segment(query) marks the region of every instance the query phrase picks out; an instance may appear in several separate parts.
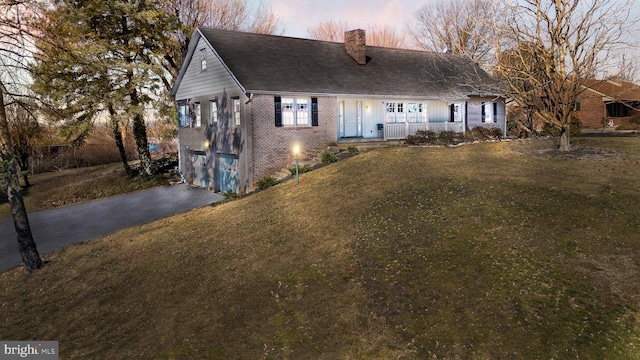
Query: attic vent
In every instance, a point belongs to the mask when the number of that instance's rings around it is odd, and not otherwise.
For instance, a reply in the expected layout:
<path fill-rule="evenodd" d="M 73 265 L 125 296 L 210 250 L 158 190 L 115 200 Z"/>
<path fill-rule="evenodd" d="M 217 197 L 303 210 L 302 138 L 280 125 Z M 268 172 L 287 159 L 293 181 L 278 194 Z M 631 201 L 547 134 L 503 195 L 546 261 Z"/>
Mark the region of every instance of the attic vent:
<path fill-rule="evenodd" d="M 366 37 L 365 30 L 359 29 L 355 30 L 347 31 L 344 36 L 344 43 L 346 52 L 360 65 L 366 65 Z"/>

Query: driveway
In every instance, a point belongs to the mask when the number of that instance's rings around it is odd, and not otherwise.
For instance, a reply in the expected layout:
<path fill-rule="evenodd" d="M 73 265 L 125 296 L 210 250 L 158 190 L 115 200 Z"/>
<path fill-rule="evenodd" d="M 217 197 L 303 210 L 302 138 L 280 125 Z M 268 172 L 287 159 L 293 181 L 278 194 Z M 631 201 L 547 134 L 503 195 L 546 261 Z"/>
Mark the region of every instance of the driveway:
<path fill-rule="evenodd" d="M 66 246 L 106 235 L 121 229 L 149 222 L 217 202 L 223 200 L 224 196 L 199 188 L 195 188 L 184 184 L 180 184 L 126 194 L 76 205 L 42 211 L 28 214 L 33 236 L 41 255 Z M 0 219 L 0 273 L 22 264 L 18 248 L 13 222 L 11 218 Z"/>

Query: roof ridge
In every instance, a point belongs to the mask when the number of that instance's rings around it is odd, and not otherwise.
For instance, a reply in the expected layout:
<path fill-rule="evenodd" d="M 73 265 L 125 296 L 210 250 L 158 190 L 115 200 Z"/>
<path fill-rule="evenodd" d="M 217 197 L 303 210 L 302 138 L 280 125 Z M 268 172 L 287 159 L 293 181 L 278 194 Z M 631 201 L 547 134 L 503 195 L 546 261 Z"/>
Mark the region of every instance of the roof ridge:
<path fill-rule="evenodd" d="M 292 36 L 274 34 L 256 33 L 247 31 L 223 29 L 203 26 L 199 26 L 198 29 L 202 30 L 213 31 L 259 36 L 282 38 L 305 41 L 309 41 L 326 43 L 344 45 L 344 41 L 341 42 L 317 39 L 307 38 Z M 366 44 L 366 48 L 372 48 L 404 51 L 430 54 L 454 57 L 469 58 L 465 55 L 445 52 L 441 52 L 425 49 L 399 48 L 384 46 Z"/>

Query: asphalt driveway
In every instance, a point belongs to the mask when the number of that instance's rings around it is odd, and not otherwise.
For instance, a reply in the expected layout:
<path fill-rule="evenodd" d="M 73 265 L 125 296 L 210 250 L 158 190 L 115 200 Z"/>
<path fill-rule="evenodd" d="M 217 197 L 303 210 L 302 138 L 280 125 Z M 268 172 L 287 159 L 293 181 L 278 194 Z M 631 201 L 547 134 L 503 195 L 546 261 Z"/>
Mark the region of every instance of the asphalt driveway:
<path fill-rule="evenodd" d="M 66 246 L 99 237 L 127 227 L 146 223 L 196 208 L 215 203 L 224 199 L 221 195 L 183 184 L 179 184 L 131 193 L 71 206 L 47 210 L 28 214 L 33 236 L 41 255 Z M 0 219 L 0 273 L 20 265 L 21 261 L 12 218 Z"/>

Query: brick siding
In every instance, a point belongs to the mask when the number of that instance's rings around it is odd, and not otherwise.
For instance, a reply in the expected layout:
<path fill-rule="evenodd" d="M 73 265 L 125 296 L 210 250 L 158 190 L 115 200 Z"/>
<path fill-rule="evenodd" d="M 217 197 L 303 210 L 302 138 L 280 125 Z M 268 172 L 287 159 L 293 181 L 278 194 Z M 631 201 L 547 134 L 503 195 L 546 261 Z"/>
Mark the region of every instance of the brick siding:
<path fill-rule="evenodd" d="M 580 98 L 579 102 L 580 104 L 580 110 L 576 111 L 576 115 L 580 120 L 582 122 L 583 128 L 589 128 L 593 129 L 598 128 L 602 128 L 603 122 L 608 120 L 604 119 L 604 104 L 601 96 L 590 91 L 586 91 Z"/>
<path fill-rule="evenodd" d="M 253 186 L 261 178 L 272 175 L 291 164 L 295 160 L 292 149 L 295 144 L 299 145 L 301 149 L 300 159 L 302 160 L 310 158 L 325 149 L 328 145 L 337 141 L 337 129 L 338 107 L 336 97 L 318 97 L 318 126 L 286 127 L 275 127 L 275 119 L 274 96 L 266 95 L 255 95 L 252 100 L 252 121 L 251 126 L 252 138 L 251 142 L 252 146 L 251 178 L 250 182 Z"/>

